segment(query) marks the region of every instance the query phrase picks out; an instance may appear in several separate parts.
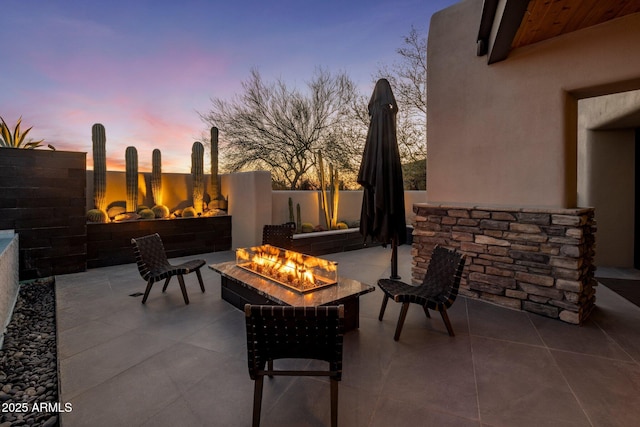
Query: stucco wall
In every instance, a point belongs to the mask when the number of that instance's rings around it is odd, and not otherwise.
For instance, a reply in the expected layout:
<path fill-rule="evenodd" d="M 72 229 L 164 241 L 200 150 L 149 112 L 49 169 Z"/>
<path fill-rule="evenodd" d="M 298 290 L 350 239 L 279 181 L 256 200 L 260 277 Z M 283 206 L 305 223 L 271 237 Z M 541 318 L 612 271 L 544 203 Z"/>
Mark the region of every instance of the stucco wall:
<path fill-rule="evenodd" d="M 429 203 L 444 203 L 555 207 L 571 208 L 577 206 L 577 99 L 619 91 L 640 88 L 640 55 L 633 55 L 640 45 L 640 14 L 631 15 L 512 51 L 505 61 L 487 65 L 487 56 L 476 57 L 476 40 L 483 0 L 466 0 L 433 15 L 428 38 L 427 113 L 428 166 L 427 170 L 428 198 Z"/>

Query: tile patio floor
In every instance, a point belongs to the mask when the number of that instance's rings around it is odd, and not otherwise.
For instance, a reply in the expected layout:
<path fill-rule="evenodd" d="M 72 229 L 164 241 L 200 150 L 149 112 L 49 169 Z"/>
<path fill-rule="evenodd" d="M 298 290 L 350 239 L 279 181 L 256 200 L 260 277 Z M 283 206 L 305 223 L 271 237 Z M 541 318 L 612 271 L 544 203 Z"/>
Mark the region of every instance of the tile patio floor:
<path fill-rule="evenodd" d="M 361 297 L 360 329 L 346 334 L 343 378 L 339 387 L 339 425 L 346 426 L 636 426 L 640 424 L 640 309 L 603 286 L 598 286 L 597 308 L 587 323 L 581 327 L 460 297 L 449 312 L 457 337 L 449 337 L 437 312 L 429 321 L 417 306 L 411 306 L 399 343 L 392 340 L 400 305 L 390 302 L 383 323 L 376 320 L 383 294 L 378 290 Z M 145 290 L 134 263 L 56 277 L 57 297 L 58 344 L 62 402 L 72 402 L 73 411 L 62 415 L 62 427 L 109 426 L 250 426 L 251 420 L 253 385 L 247 372 L 244 314 L 220 299 L 220 277 L 205 266 L 203 273 L 207 293 L 200 293 L 195 275 L 185 277 L 191 304 L 185 307 L 175 278 L 164 295 L 159 284 L 155 285 L 145 306 L 129 294 Z M 264 383 L 262 426 L 329 426 L 329 386 L 326 379 L 277 377 Z M 379 277 L 388 277 L 390 250 L 379 247 L 326 256 L 339 262 L 339 274 L 374 285 Z M 410 278 L 410 246 L 400 246 L 400 275 Z M 233 259 L 232 251 L 198 256 L 213 264 Z"/>

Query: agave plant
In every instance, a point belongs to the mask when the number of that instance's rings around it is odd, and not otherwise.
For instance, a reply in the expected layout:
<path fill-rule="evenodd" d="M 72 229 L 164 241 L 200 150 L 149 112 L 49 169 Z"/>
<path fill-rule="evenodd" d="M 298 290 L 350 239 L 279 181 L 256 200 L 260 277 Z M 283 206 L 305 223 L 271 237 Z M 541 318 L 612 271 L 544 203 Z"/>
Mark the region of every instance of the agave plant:
<path fill-rule="evenodd" d="M 22 117 L 18 121 L 12 134 L 11 131 L 3 118 L 0 115 L 0 147 L 5 148 L 13 148 L 32 149 L 41 145 L 44 140 L 35 141 L 31 140 L 25 141 L 27 135 L 32 128 L 31 127 L 22 132 L 20 128 Z"/>

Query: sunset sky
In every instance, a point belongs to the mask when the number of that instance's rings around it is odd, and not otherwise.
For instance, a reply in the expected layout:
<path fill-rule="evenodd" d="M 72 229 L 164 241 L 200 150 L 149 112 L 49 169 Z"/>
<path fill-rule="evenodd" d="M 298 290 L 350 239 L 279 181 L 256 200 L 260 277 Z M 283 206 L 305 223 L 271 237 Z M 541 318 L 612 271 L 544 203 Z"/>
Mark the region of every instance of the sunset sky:
<path fill-rule="evenodd" d="M 241 90 L 241 82 L 246 80 L 252 67 L 257 68 L 266 82 L 281 78 L 290 86 L 302 89 L 317 67 L 323 67 L 332 72 L 346 71 L 364 94 L 373 90 L 373 75 L 380 66 L 398 61 L 397 50 L 412 26 L 426 35 L 432 13 L 457 2 L 453 0 L 371 0 L 282 1 L 129 0 L 2 0 L 0 32 L 2 63 L 0 74 L 0 114 L 12 128 L 21 115 L 25 127 L 34 126 L 29 136 L 55 146 L 57 150 L 85 151 L 91 168 L 91 125 L 101 123 L 106 127 L 109 170 L 124 170 L 124 154 L 127 146 L 134 145 L 138 151 L 140 171 L 151 170 L 151 151 L 158 147 L 162 153 L 163 172 L 189 172 L 191 146 L 207 129 L 197 113 L 209 111 L 212 97 L 230 99 Z"/>

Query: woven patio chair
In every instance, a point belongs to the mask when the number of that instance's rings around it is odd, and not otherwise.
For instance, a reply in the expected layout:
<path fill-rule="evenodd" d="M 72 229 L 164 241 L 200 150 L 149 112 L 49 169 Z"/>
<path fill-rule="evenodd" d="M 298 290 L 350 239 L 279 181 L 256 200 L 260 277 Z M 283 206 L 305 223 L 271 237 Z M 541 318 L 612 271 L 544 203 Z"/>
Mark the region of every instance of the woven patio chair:
<path fill-rule="evenodd" d="M 395 333 L 394 340 L 399 340 L 410 303 L 418 304 L 422 306 L 427 317 L 430 318 L 428 309 L 439 311 L 450 336 L 455 335 L 447 314 L 447 310 L 454 302 L 457 296 L 465 261 L 464 255 L 437 245 L 434 250 L 425 276 L 421 285 L 413 286 L 393 279 L 379 279 L 378 284 L 384 295 L 378 320 L 382 321 L 388 300 L 391 298 L 402 305 Z"/>
<path fill-rule="evenodd" d="M 330 306 L 305 307 L 254 305 L 246 304 L 245 308 L 249 375 L 254 382 L 253 426 L 258 427 L 260 423 L 263 381 L 265 375 L 271 377 L 276 375 L 293 376 L 328 376 L 330 380 L 331 412 L 331 426 L 337 426 L 338 401 L 338 383 L 341 379 L 343 351 L 344 317 L 344 305 Z M 314 359 L 329 362 L 329 370 L 274 370 L 273 360 L 284 358 Z"/>
<path fill-rule="evenodd" d="M 161 238 L 158 233 L 146 236 L 131 239 L 136 256 L 136 261 L 140 275 L 147 283 L 142 303 L 145 304 L 152 286 L 156 282 L 165 279 L 165 281 L 162 292 L 165 292 L 171 277 L 177 276 L 185 303 L 189 305 L 189 301 L 186 290 L 183 275 L 196 272 L 201 290 L 204 294 L 205 290 L 200 269 L 206 262 L 201 259 L 196 259 L 185 262 L 178 265 L 173 265 L 169 263 Z"/>
<path fill-rule="evenodd" d="M 292 249 L 292 244 L 293 234 L 296 228 L 296 224 L 291 222 L 280 225 L 264 225 L 263 230 L 262 245 L 267 244 L 285 249 Z"/>

